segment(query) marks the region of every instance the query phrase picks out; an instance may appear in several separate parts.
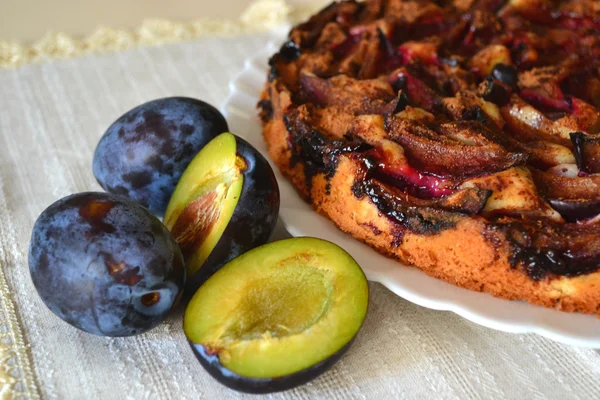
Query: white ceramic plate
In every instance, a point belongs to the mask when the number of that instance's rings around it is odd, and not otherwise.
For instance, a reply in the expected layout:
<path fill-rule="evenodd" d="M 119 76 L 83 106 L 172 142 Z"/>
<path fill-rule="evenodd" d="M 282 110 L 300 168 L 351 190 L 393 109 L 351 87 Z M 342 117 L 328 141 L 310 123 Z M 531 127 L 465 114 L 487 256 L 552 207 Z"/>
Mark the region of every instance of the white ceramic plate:
<path fill-rule="evenodd" d="M 451 311 L 475 323 L 497 330 L 516 333 L 535 333 L 560 342 L 583 347 L 600 348 L 600 318 L 588 315 L 566 313 L 531 305 L 525 302 L 503 300 L 484 293 L 480 293 L 460 288 L 428 276 L 416 268 L 406 266 L 380 255 L 372 249 L 338 230 L 333 223 L 316 213 L 296 193 L 293 187 L 272 164 L 280 186 L 281 198 L 280 216 L 287 230 L 294 236 L 314 236 L 334 242 L 350 253 L 363 268 L 369 280 L 380 282 L 402 298 L 427 308 Z M 266 78 L 267 60 L 278 49 L 272 42 L 264 51 L 245 61 L 244 70 L 230 82 L 230 95 L 222 107 L 231 130 L 247 140 L 268 158 L 266 146 L 263 140 L 260 122 L 257 116 L 256 105 Z"/>

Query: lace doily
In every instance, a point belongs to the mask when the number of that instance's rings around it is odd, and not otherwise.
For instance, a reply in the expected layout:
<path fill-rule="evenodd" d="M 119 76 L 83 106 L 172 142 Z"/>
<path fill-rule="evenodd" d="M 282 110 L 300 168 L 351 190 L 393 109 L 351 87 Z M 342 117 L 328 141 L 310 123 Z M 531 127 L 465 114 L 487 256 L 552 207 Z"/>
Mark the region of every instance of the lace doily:
<path fill-rule="evenodd" d="M 187 22 L 178 22 L 161 19 L 144 20 L 140 27 L 132 31 L 104 27 L 100 27 L 84 38 L 75 38 L 64 33 L 50 32 L 34 43 L 25 45 L 12 41 L 0 39 L 0 68 L 13 68 L 24 64 L 40 62 L 52 59 L 61 59 L 93 54 L 121 51 L 141 46 L 147 46 L 173 42 L 188 41 L 208 36 L 250 34 L 269 30 L 283 24 L 298 21 L 313 13 L 323 1 L 304 8 L 292 8 L 283 0 L 255 0 L 237 20 L 203 18 Z"/>
<path fill-rule="evenodd" d="M 39 398 L 38 389 L 30 365 L 30 361 L 27 352 L 28 347 L 25 343 L 20 326 L 17 315 L 4 274 L 0 271 L 0 399 L 5 399 L 24 398 L 35 399 Z"/>

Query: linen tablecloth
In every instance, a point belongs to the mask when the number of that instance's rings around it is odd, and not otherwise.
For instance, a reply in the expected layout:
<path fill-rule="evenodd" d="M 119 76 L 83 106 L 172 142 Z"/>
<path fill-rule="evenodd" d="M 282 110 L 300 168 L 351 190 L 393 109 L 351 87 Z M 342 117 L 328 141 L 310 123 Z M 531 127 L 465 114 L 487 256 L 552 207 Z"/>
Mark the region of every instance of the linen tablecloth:
<path fill-rule="evenodd" d="M 0 376 L 1 398 L 94 399 L 207 399 L 246 397 L 217 384 L 195 359 L 183 336 L 181 308 L 156 329 L 139 336 L 127 338 L 102 338 L 76 330 L 54 316 L 39 300 L 29 276 L 27 255 L 32 223 L 44 208 L 61 197 L 76 192 L 100 189 L 92 175 L 91 160 L 95 145 L 106 128 L 125 111 L 147 100 L 170 95 L 193 96 L 219 106 L 228 93 L 227 81 L 242 69 L 243 60 L 265 46 L 266 35 L 238 38 L 224 38 L 146 48 L 119 53 L 26 66 L 17 69 L 0 71 Z M 600 399 L 600 356 L 596 351 L 571 347 L 534 335 L 507 334 L 481 327 L 449 312 L 431 311 L 404 301 L 380 285 L 372 282 L 368 318 L 354 345 L 333 369 L 307 385 L 271 397 L 276 398 L 334 398 L 547 399 Z"/>

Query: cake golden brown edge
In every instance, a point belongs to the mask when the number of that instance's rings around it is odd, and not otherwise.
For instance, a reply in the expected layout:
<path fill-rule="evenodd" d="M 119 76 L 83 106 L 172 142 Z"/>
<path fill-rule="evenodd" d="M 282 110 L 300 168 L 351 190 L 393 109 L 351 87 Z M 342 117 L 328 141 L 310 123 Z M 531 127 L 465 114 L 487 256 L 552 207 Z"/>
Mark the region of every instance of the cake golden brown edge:
<path fill-rule="evenodd" d="M 485 292 L 501 298 L 527 301 L 533 304 L 568 312 L 577 312 L 600 315 L 600 271 L 573 277 L 559 276 L 535 281 L 520 269 L 512 267 L 509 261 L 512 249 L 503 233 L 487 231 L 485 221 L 477 217 L 465 217 L 455 227 L 446 229 L 435 235 L 425 235 L 407 232 L 397 247 L 389 245 L 393 240 L 394 222 L 381 213 L 368 197 L 358 198 L 353 194 L 352 189 L 358 166 L 356 161 L 342 154 L 335 175 L 328 180 L 321 174 L 313 175 L 310 190 L 307 185 L 302 162 L 291 166 L 291 152 L 288 142 L 288 132 L 284 122 L 285 111 L 291 102 L 287 93 L 279 93 L 273 82 L 267 83 L 261 98 L 270 100 L 273 108 L 272 118 L 264 123 L 263 134 L 271 158 L 304 199 L 308 200 L 316 211 L 330 219 L 342 231 L 367 244 L 382 254 L 418 268 L 429 275 L 460 287 L 476 291 Z"/>

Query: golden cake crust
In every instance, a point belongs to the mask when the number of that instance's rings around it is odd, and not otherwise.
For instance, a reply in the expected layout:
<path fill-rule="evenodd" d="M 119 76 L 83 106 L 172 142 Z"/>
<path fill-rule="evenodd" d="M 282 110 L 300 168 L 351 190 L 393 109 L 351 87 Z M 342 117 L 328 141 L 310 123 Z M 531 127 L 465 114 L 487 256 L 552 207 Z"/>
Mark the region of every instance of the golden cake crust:
<path fill-rule="evenodd" d="M 284 123 L 282 109 L 274 108 L 274 119 L 265 124 L 263 132 L 272 159 L 305 199 L 310 198 L 314 209 L 331 220 L 343 231 L 374 248 L 380 253 L 419 268 L 429 275 L 467 289 L 485 292 L 507 299 L 525 300 L 531 303 L 564 311 L 600 314 L 600 272 L 576 277 L 563 277 L 539 281 L 534 281 L 521 271 L 512 267 L 508 261 L 511 247 L 502 235 L 495 235 L 487 230 L 486 224 L 476 217 L 467 217 L 455 228 L 446 230 L 436 236 L 407 233 L 399 246 L 392 248 L 394 223 L 379 212 L 373 203 L 366 198 L 356 199 L 351 189 L 355 175 L 356 163 L 346 158 L 341 162 L 334 176 L 328 183 L 322 175 L 314 176 L 311 191 L 307 188 L 302 164 L 290 167 L 291 152 L 287 142 L 288 133 Z M 331 187 L 329 194 L 325 187 L 329 183 Z"/>
<path fill-rule="evenodd" d="M 560 237 L 562 227 L 577 236 L 580 229 L 592 238 L 599 237 L 595 220 L 584 222 L 584 229 L 568 223 L 545 201 L 554 187 L 539 182 L 549 179 L 546 171 L 528 166 L 538 145 L 545 150 L 540 157 L 549 157 L 551 165 L 556 159 L 571 160 L 559 143 L 567 143 L 558 132 L 556 141 L 524 141 L 529 161 L 520 156 L 521 152 L 500 145 L 494 152 L 495 170 L 490 174 L 461 175 L 460 188 L 454 191 L 464 192 L 474 188 L 487 191 L 483 209 L 473 212 L 463 203 L 459 203 L 456 210 L 449 204 L 429 206 L 428 200 L 413 199 L 423 205 L 417 219 L 429 218 L 427 213 L 432 213 L 431 220 L 441 224 L 411 229 L 410 222 L 395 220 L 376 203 L 376 197 L 357 191 L 357 184 L 367 180 L 364 157 L 357 157 L 353 151 L 336 153 L 334 167 L 328 171 L 308 169 L 306 160 L 298 160 L 292 135 L 300 135 L 289 120 L 308 122 L 311 128 L 323 132 L 328 139 L 340 139 L 349 132 L 361 129 L 361 123 L 374 125 L 373 121 L 383 121 L 390 136 L 389 125 L 416 118 L 422 123 L 439 122 L 437 113 L 430 113 L 414 101 L 401 113 L 386 109 L 383 101 L 381 117 L 364 117 L 369 112 L 353 112 L 351 103 L 344 97 L 338 102 L 334 88 L 327 102 L 316 107 L 297 100 L 298 89 L 292 87 L 304 77 L 302 70 L 307 68 L 324 76 L 327 64 L 314 59 L 308 64 L 279 69 L 279 76 L 271 77 L 262 94 L 264 133 L 270 156 L 304 199 L 310 202 L 314 209 L 334 222 L 340 229 L 385 255 L 422 270 L 429 275 L 461 287 L 508 299 L 517 299 L 563 311 L 600 314 L 600 271 L 596 269 L 575 274 L 550 272 L 535 276 L 528 270 L 526 258 L 515 259 L 515 253 L 522 249 L 515 244 L 515 235 L 507 226 L 523 226 L 542 231 L 556 229 Z M 443 98 L 447 104 L 444 121 L 452 120 L 453 110 L 471 94 L 456 88 L 454 97 Z M 375 83 L 365 89 L 365 98 L 386 98 L 386 86 Z M 521 197 L 518 213 L 506 208 L 494 209 L 495 204 L 507 204 L 502 197 L 511 198 L 515 193 Z M 488 124 L 499 121 L 498 130 L 505 129 L 499 107 L 486 113 Z M 372 126 L 364 129 L 361 137 L 372 142 L 377 133 Z M 383 183 L 383 190 L 396 196 L 402 201 L 400 191 Z M 344 77 L 337 78 L 345 90 L 353 84 Z M 535 85 L 525 73 L 522 85 Z M 404 5 L 406 11 L 413 2 L 392 2 Z M 468 2 L 460 2 L 455 7 L 469 7 Z M 594 251 L 597 246 L 595 241 L 586 251 Z M 589 128 L 586 134 L 596 134 L 596 128 Z M 396 144 L 407 139 L 402 137 L 393 139 Z M 382 148 L 381 142 L 377 142 L 374 147 Z M 381 183 L 373 180 L 376 189 Z M 300 34 L 293 30 L 290 37 Z M 511 109 L 505 109 L 510 119 Z M 416 203 L 410 203 L 410 213 Z M 328 52 L 324 59 L 333 57 Z M 342 62 L 337 68 L 345 68 Z"/>

